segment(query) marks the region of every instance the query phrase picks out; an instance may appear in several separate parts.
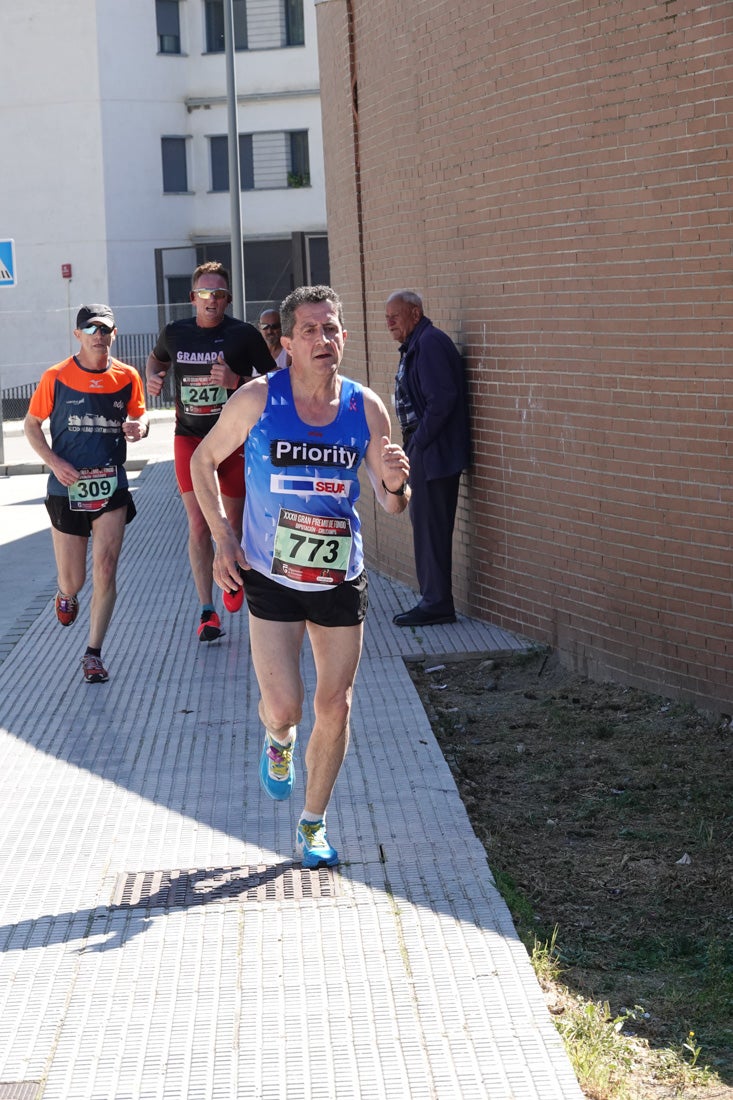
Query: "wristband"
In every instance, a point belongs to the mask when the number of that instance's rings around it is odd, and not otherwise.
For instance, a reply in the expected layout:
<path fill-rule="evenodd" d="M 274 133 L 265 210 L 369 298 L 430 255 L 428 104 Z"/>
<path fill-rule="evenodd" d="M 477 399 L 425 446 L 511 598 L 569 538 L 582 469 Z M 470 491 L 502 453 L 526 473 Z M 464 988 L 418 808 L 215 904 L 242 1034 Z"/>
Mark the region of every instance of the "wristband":
<path fill-rule="evenodd" d="M 391 495 L 400 496 L 404 496 L 405 494 L 407 482 L 403 482 L 399 490 L 392 490 L 387 487 L 383 479 L 382 480 L 382 485 L 385 491 Z"/>

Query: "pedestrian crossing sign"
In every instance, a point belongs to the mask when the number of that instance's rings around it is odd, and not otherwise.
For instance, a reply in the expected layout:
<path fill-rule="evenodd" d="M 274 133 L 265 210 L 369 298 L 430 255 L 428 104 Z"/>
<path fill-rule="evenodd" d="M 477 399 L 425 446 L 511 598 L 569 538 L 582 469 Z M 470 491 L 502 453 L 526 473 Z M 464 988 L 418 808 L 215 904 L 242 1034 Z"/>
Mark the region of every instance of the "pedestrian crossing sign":
<path fill-rule="evenodd" d="M 11 238 L 7 240 L 0 240 L 0 287 L 7 286 L 15 286 L 17 282 L 15 262 L 14 242 Z"/>

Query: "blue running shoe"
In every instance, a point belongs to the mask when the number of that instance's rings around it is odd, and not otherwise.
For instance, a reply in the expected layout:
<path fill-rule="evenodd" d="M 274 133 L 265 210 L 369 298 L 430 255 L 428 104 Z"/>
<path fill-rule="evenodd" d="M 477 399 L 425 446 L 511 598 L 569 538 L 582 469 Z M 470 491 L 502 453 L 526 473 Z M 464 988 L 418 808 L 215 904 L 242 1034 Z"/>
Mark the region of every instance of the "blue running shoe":
<path fill-rule="evenodd" d="M 296 847 L 304 868 L 316 868 L 320 866 L 335 866 L 339 860 L 338 853 L 329 843 L 327 838 L 325 824 L 322 820 L 314 822 L 306 822 L 301 820 L 297 826 Z"/>
<path fill-rule="evenodd" d="M 275 741 L 266 732 L 265 740 L 260 760 L 260 781 L 264 790 L 272 799 L 280 801 L 288 799 L 293 789 L 295 777 L 294 768 L 292 760 L 294 741 L 287 747 L 282 746 Z"/>

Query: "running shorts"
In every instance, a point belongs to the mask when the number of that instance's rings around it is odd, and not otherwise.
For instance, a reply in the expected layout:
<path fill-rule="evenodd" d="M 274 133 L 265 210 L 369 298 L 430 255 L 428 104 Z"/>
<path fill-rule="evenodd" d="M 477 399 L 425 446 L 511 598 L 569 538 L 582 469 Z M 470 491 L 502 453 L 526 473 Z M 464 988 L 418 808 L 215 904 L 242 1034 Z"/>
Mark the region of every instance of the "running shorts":
<path fill-rule="evenodd" d="M 244 498 L 244 455 L 243 446 L 223 461 L 218 468 L 218 479 L 222 495 L 232 498 Z M 178 435 L 174 436 L 174 460 L 177 482 L 181 493 L 192 492 L 193 488 L 190 471 L 191 457 L 202 440 L 196 437 Z"/>
<path fill-rule="evenodd" d="M 242 571 L 245 593 L 249 610 L 254 617 L 276 622 L 309 622 L 326 627 L 356 626 L 363 622 L 368 604 L 368 580 L 366 570 L 353 580 L 344 582 L 322 591 L 303 591 L 284 586 L 253 569 Z"/>
<path fill-rule="evenodd" d="M 127 508 L 126 524 L 130 523 L 136 515 L 136 508 L 128 487 L 115 490 L 104 509 L 94 513 L 81 511 L 71 511 L 68 496 L 48 495 L 45 501 L 46 508 L 54 528 L 62 533 L 89 538 L 92 533 L 92 525 L 99 516 L 123 507 Z"/>

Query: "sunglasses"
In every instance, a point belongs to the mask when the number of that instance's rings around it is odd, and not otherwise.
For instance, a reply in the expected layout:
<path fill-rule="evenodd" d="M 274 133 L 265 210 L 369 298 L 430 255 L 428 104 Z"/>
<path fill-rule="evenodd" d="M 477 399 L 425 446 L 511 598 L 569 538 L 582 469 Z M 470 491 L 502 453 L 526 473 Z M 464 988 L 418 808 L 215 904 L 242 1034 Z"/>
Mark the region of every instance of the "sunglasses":
<path fill-rule="evenodd" d="M 203 300 L 208 300 L 212 298 L 216 300 L 220 300 L 224 298 L 229 298 L 229 292 L 224 289 L 211 289 L 204 288 L 200 289 L 196 289 L 191 292 Z"/>
<path fill-rule="evenodd" d="M 263 331 L 276 331 L 281 330 L 281 324 L 263 324 L 261 327 Z"/>
<path fill-rule="evenodd" d="M 105 336 L 113 334 L 114 329 L 103 324 L 91 324 L 82 328 L 80 331 L 86 334 L 91 335 L 100 332 Z"/>

